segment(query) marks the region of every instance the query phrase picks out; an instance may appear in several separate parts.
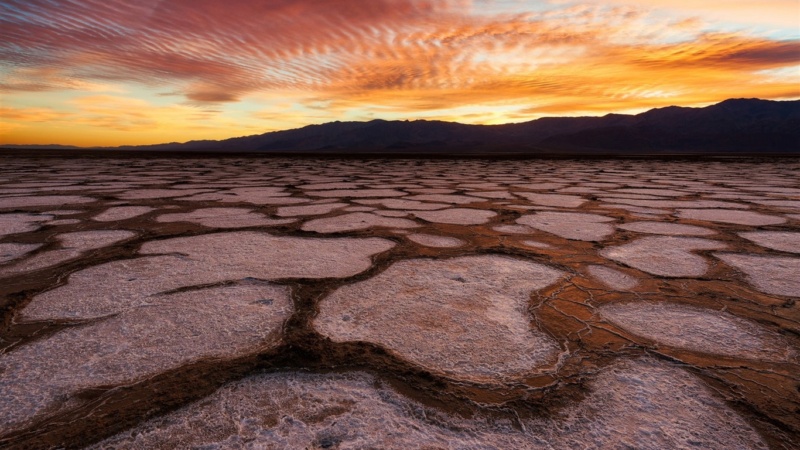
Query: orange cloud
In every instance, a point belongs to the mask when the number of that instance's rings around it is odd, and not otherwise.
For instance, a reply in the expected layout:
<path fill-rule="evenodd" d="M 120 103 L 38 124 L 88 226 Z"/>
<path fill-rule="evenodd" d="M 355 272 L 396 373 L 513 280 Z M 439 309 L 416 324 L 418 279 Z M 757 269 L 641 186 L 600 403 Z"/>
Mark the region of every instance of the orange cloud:
<path fill-rule="evenodd" d="M 63 113 L 47 108 L 20 108 L 0 107 L 0 119 L 27 122 L 45 122 L 67 118 L 68 114 Z"/>
<path fill-rule="evenodd" d="M 241 118 L 268 120 L 263 129 L 374 114 L 389 114 L 395 117 L 434 116 L 473 122 L 528 119 L 545 114 L 595 114 L 613 111 L 633 111 L 672 104 L 698 105 L 735 97 L 792 98 L 800 96 L 797 77 L 773 75 L 800 62 L 800 39 L 772 39 L 750 33 L 714 30 L 707 6 L 691 6 L 702 2 L 654 0 L 605 7 L 590 0 L 540 12 L 492 12 L 492 2 L 473 3 L 463 0 L 282 0 L 268 1 L 176 0 L 167 1 L 75 0 L 68 9 L 48 0 L 9 0 L 0 4 L 0 92 L 13 93 L 20 104 L 29 93 L 74 91 L 86 94 L 56 106 L 75 115 L 72 119 L 88 128 L 147 133 L 155 143 L 169 128 L 175 132 L 204 129 L 204 135 L 189 134 L 182 139 L 219 137 L 226 119 L 230 135 L 256 125 Z M 142 88 L 178 96 L 169 108 L 119 95 Z M 653 13 L 659 7 L 688 11 L 686 15 Z M 254 103 L 246 115 L 234 117 L 245 100 Z M 471 111 L 477 107 L 498 107 L 501 115 Z M 197 113 L 197 107 L 217 107 L 222 113 Z M 765 3 L 786 11 L 786 1 L 770 0 Z M 14 119 L 16 124 L 41 122 L 31 119 Z M 299 105 L 302 110 L 284 111 L 285 105 Z"/>

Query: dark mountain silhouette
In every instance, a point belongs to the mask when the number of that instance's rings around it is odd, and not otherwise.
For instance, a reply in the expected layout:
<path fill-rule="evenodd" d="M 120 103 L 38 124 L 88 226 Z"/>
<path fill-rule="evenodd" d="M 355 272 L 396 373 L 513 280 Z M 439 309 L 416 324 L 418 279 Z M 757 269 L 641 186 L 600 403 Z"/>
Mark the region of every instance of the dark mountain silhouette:
<path fill-rule="evenodd" d="M 273 154 L 336 154 L 465 155 L 474 154 L 497 155 L 585 155 L 736 154 L 745 155 L 800 154 L 800 101 L 773 101 L 754 99 L 732 99 L 705 108 L 669 107 L 655 109 L 636 115 L 611 114 L 601 117 L 544 118 L 524 123 L 499 125 L 470 125 L 437 121 L 404 121 L 336 122 L 219 141 L 195 141 L 147 146 L 117 147 L 118 150 L 261 152 Z"/>
<path fill-rule="evenodd" d="M 557 134 L 544 139 L 539 143 L 546 148 L 568 150 L 608 150 L 652 152 L 674 151 L 696 153 L 700 152 L 733 153 L 755 152 L 800 153 L 800 101 L 777 102 L 753 99 L 735 99 L 704 108 L 691 108 L 669 107 L 656 109 L 634 116 L 627 116 L 615 124 L 605 123 L 596 127 L 589 127 L 570 133 Z"/>

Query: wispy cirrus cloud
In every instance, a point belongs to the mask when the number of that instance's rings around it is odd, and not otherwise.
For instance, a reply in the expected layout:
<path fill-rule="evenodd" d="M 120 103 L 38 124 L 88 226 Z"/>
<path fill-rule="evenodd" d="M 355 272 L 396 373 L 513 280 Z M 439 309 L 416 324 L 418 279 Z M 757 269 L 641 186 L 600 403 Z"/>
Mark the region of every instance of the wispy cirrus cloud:
<path fill-rule="evenodd" d="M 7 45 L 0 46 L 0 60 L 12 67 L 24 68 L 45 67 L 68 78 L 180 85 L 187 98 L 198 101 L 234 101 L 242 94 L 260 89 L 301 88 L 325 83 L 325 70 L 345 63 L 357 54 L 368 56 L 377 39 L 385 45 L 389 35 L 402 31 L 406 27 L 429 19 L 431 15 L 452 5 L 448 2 L 399 0 L 355 1 L 283 1 L 257 2 L 205 0 L 187 0 L 130 2 L 108 1 L 58 2 L 28 0 L 4 2 L 0 36 Z M 31 84 L 40 90 L 47 84 Z"/>
<path fill-rule="evenodd" d="M 742 31 L 715 28 L 708 19 L 715 9 L 693 7 L 682 0 L 660 0 L 603 6 L 592 1 L 576 2 L 513 2 L 450 0 L 293 0 L 257 1 L 185 0 L 124 2 L 117 0 L 9 0 L 0 4 L 0 88 L 22 106 L 35 94 L 73 92 L 85 99 L 100 93 L 141 100 L 125 106 L 125 111 L 139 111 L 150 119 L 99 120 L 116 114 L 114 108 L 98 111 L 74 99 L 60 103 L 60 109 L 95 118 L 95 126 L 121 131 L 166 128 L 166 121 L 186 123 L 197 106 L 214 105 L 221 110 L 201 126 L 208 131 L 220 117 L 260 117 L 275 123 L 303 124 L 303 116 L 318 121 L 380 114 L 388 117 L 429 116 L 476 122 L 486 121 L 489 113 L 470 111 L 471 107 L 495 106 L 510 113 L 490 120 L 520 120 L 544 114 L 575 114 L 633 110 L 669 104 L 701 104 L 739 96 L 774 98 L 799 97 L 798 77 L 769 75 L 796 65 L 800 57 L 800 41 L 795 37 L 777 39 Z M 286 102 L 300 109 L 283 114 L 293 121 L 278 122 Z M 143 91 L 160 93 L 145 101 L 136 95 Z M 171 110 L 159 103 L 167 100 L 176 102 Z M 672 14 L 658 14 L 659 7 L 668 7 Z M 165 111 L 188 116 L 171 118 Z M 227 130 L 233 136 L 240 128 Z"/>
<path fill-rule="evenodd" d="M 761 0 L 757 1 L 745 0 L 638 0 L 634 2 L 627 0 L 579 0 L 584 3 L 618 4 L 629 5 L 634 3 L 640 7 L 652 8 L 677 14 L 687 15 L 705 19 L 710 22 L 732 22 L 739 25 L 744 24 L 765 26 L 771 29 L 790 28 L 796 35 L 798 23 L 800 19 L 800 4 L 795 0 Z"/>

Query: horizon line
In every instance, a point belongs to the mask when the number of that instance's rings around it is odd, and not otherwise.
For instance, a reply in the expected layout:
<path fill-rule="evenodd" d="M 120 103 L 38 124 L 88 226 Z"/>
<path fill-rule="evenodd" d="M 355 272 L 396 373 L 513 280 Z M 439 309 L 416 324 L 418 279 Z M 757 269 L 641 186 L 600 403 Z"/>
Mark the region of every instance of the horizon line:
<path fill-rule="evenodd" d="M 309 123 L 297 127 L 265 131 L 259 133 L 228 137 L 220 139 L 191 139 L 183 141 L 158 142 L 146 144 L 124 144 L 108 146 L 84 146 L 54 143 L 42 144 L 28 144 L 0 143 L 0 148 L 14 148 L 59 147 L 90 150 L 97 149 L 114 149 L 136 147 L 145 147 L 165 145 L 183 145 L 195 142 L 221 142 L 233 139 L 251 137 L 297 130 L 315 126 L 321 126 L 338 123 L 368 123 L 381 121 L 386 122 L 435 122 L 468 126 L 473 127 L 496 127 L 529 123 L 549 119 L 565 119 L 598 118 L 617 115 L 633 117 L 653 111 L 671 108 L 696 109 L 702 109 L 728 102 L 738 101 L 791 102 L 800 101 L 800 97 L 789 99 L 781 99 L 777 100 L 753 97 L 737 97 L 709 103 L 702 106 L 693 106 L 672 105 L 650 108 L 638 113 L 629 113 L 607 112 L 595 115 L 584 115 L 544 116 L 533 119 L 516 122 L 509 122 L 493 124 L 472 124 L 463 122 L 421 118 L 413 119 L 392 119 L 374 118 L 367 120 L 335 120 L 318 123 Z"/>

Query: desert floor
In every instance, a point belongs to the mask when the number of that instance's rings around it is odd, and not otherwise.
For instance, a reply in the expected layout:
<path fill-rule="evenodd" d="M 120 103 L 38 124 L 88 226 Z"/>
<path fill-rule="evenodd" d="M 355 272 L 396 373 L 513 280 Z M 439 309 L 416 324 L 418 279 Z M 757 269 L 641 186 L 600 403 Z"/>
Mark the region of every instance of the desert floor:
<path fill-rule="evenodd" d="M 800 165 L 797 160 L 670 161 L 643 160 L 367 160 L 244 158 L 30 158 L 3 156 L 0 165 L 0 447 L 185 448 L 796 448 L 800 435 Z"/>

